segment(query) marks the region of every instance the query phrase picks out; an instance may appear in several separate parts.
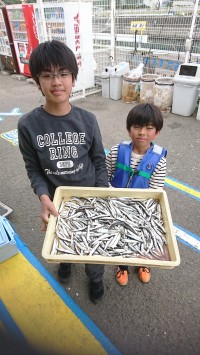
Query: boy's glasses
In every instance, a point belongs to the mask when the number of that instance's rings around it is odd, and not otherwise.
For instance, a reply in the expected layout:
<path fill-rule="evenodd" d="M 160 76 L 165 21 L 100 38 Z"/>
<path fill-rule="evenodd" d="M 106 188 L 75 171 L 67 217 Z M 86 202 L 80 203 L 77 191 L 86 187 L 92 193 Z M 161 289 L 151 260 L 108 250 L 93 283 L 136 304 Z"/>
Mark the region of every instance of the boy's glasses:
<path fill-rule="evenodd" d="M 39 77 L 44 81 L 50 82 L 51 81 L 56 77 L 61 80 L 63 80 L 69 77 L 72 73 L 67 71 L 62 71 L 64 72 L 54 73 L 43 73 L 38 75 L 38 77 Z"/>

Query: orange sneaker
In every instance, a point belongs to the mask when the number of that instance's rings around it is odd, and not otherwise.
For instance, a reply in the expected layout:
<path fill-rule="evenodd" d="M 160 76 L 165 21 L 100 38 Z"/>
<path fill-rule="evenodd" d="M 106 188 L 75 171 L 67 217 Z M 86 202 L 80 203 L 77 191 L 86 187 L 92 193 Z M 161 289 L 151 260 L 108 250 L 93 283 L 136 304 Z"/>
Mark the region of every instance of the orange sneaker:
<path fill-rule="evenodd" d="M 139 267 L 138 272 L 138 276 L 141 282 L 146 283 L 148 283 L 150 280 L 151 276 L 149 268 L 145 267 Z"/>
<path fill-rule="evenodd" d="M 128 281 L 128 277 L 129 271 L 127 270 L 121 270 L 119 267 L 118 270 L 116 274 L 116 279 L 119 284 L 119 285 L 123 286 L 127 285 Z"/>

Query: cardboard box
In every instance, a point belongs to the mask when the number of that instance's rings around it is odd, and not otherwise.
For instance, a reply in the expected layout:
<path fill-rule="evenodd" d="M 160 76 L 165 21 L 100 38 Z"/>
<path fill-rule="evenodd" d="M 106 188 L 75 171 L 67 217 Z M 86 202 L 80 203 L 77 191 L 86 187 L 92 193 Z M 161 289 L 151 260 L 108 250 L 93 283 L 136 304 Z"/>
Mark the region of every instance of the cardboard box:
<path fill-rule="evenodd" d="M 145 266 L 162 268 L 167 269 L 171 269 L 180 264 L 180 257 L 172 220 L 167 196 L 166 192 L 161 189 L 127 189 L 106 188 L 74 187 L 61 187 L 63 186 L 57 188 L 55 194 L 53 202 L 58 212 L 62 201 L 63 200 L 70 200 L 72 196 L 81 197 L 101 197 L 105 198 L 110 197 L 123 197 L 147 199 L 153 198 L 158 200 L 161 206 L 162 216 L 166 233 L 167 247 L 169 254 L 169 260 L 156 260 L 132 257 L 128 258 L 124 258 L 120 256 L 110 257 L 106 257 L 98 255 L 86 256 L 64 254 L 56 255 L 51 254 L 52 247 L 55 236 L 55 231 L 57 218 L 51 215 L 44 241 L 42 252 L 42 256 L 46 261 L 54 263 L 68 262 L 71 263 L 86 263 L 99 264 L 118 265 Z"/>

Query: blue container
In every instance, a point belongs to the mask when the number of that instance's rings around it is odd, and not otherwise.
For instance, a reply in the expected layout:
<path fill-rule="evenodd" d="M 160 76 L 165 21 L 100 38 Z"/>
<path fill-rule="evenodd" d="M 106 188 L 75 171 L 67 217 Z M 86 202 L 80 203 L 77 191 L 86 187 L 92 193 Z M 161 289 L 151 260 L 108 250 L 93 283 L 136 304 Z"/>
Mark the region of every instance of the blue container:
<path fill-rule="evenodd" d="M 15 232 L 11 226 L 9 222 L 6 218 L 1 216 L 0 219 L 0 263 L 4 261 L 17 254 L 18 253 L 18 249 L 14 238 Z"/>

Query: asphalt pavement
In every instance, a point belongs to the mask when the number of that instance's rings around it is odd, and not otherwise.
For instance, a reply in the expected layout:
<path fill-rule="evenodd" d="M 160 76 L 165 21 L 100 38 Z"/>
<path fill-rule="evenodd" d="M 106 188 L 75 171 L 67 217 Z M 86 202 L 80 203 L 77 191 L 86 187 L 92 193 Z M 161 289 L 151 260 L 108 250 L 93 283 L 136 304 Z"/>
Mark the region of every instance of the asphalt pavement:
<path fill-rule="evenodd" d="M 116 266 L 106 266 L 104 275 L 105 295 L 101 303 L 97 305 L 92 304 L 88 297 L 88 281 L 84 271 L 84 265 L 73 263 L 71 279 L 67 285 L 63 286 L 65 290 L 117 348 L 124 355 L 132 354 L 193 355 L 199 354 L 200 344 L 200 304 L 199 247 L 192 246 L 191 239 L 200 242 L 200 167 L 199 163 L 200 153 L 200 121 L 196 120 L 196 110 L 192 116 L 186 117 L 169 113 L 163 113 L 164 119 L 164 127 L 156 142 L 168 149 L 167 164 L 167 175 L 169 182 L 165 187 L 169 201 L 173 222 L 176 227 L 189 240 L 177 239 L 181 258 L 181 264 L 173 269 L 167 270 L 156 268 L 152 269 L 152 278 L 149 284 L 141 284 L 134 269 L 130 267 L 129 284 L 123 288 L 118 285 L 115 280 Z M 1 164 L 0 185 L 0 201 L 12 208 L 13 212 L 9 217 L 21 239 L 50 273 L 57 279 L 57 265 L 47 263 L 41 256 L 44 234 L 40 229 L 40 202 L 33 192 L 26 174 L 23 161 L 17 145 L 16 136 L 17 122 L 21 114 L 25 113 L 43 103 L 43 98 L 34 84 L 13 79 L 10 75 L 6 76 L 0 74 L 0 160 Z M 133 105 L 105 98 L 100 93 L 72 102 L 72 104 L 82 107 L 96 114 L 102 134 L 104 147 L 108 149 L 113 145 L 128 138 L 125 126 L 126 116 Z M 172 185 L 175 180 L 175 189 Z"/>

